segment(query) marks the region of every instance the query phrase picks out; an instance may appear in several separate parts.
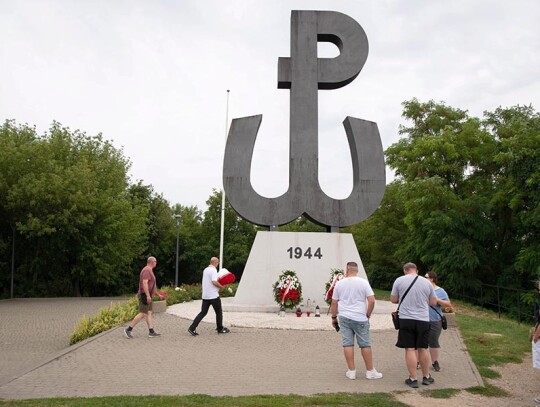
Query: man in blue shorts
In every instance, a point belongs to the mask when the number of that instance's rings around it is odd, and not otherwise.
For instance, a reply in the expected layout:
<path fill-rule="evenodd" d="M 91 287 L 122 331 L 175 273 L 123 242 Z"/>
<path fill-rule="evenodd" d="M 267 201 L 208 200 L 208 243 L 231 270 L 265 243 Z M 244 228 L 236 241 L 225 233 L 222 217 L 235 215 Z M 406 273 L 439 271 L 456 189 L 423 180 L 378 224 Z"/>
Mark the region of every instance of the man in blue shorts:
<path fill-rule="evenodd" d="M 383 377 L 382 373 L 378 372 L 373 366 L 370 336 L 370 329 L 369 319 L 373 311 L 375 304 L 375 300 L 374 293 L 368 281 L 358 276 L 358 265 L 354 262 L 348 262 L 346 268 L 345 277 L 336 284 L 333 293 L 331 307 L 332 324 L 336 329 L 337 323 L 337 314 L 339 310 L 339 324 L 342 337 L 343 349 L 346 362 L 348 366 L 348 370 L 345 375 L 352 380 L 356 379 L 356 371 L 354 357 L 354 342 L 355 336 L 361 352 L 366 368 L 365 379 L 379 379 Z"/>
<path fill-rule="evenodd" d="M 391 293 L 391 303 L 399 304 L 399 320 L 400 326 L 396 346 L 405 349 L 405 358 L 409 376 L 404 383 L 413 388 L 418 388 L 417 367 L 418 358 L 423 375 L 422 384 L 427 386 L 435 381 L 429 373 L 429 355 L 428 350 L 430 325 L 429 314 L 429 306 L 438 303 L 431 282 L 419 275 L 416 265 L 412 263 L 406 263 L 403 268 L 404 275 L 396 279 L 393 285 Z M 404 295 L 410 286 L 408 293 Z"/>

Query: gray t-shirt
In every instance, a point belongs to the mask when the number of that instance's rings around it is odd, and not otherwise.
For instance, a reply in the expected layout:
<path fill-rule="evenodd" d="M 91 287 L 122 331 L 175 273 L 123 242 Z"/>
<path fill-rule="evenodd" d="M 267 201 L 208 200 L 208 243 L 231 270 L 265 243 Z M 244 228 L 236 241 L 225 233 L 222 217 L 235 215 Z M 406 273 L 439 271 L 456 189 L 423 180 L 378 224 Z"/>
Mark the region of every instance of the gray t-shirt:
<path fill-rule="evenodd" d="M 436 297 L 431 283 L 425 278 L 421 276 L 418 276 L 418 280 L 414 284 L 401 304 L 399 308 L 399 317 L 402 319 L 411 319 L 429 322 L 429 299 Z M 390 294 L 398 297 L 399 302 L 416 276 L 416 274 L 409 274 L 400 277 L 395 280 Z"/>

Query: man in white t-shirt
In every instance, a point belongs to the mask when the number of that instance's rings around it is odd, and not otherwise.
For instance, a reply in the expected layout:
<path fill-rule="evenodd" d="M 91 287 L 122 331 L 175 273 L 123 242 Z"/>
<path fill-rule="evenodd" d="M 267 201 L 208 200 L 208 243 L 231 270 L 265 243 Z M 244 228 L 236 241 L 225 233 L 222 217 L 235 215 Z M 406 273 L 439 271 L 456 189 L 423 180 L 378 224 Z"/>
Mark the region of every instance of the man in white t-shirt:
<path fill-rule="evenodd" d="M 216 315 L 216 320 L 217 332 L 221 334 L 229 333 L 230 330 L 222 325 L 223 317 L 221 301 L 219 295 L 219 290 L 224 287 L 219 282 L 217 268 L 220 260 L 216 257 L 212 257 L 210 261 L 210 265 L 204 269 L 202 280 L 202 304 L 200 313 L 196 317 L 191 325 L 188 329 L 188 332 L 193 336 L 197 336 L 196 328 L 204 317 L 207 315 L 210 306 L 212 306 Z"/>
<path fill-rule="evenodd" d="M 365 379 L 379 379 L 384 376 L 374 368 L 373 364 L 369 325 L 369 320 L 375 305 L 375 298 L 374 293 L 368 281 L 358 276 L 358 265 L 354 262 L 348 262 L 345 277 L 336 284 L 333 293 L 331 307 L 332 326 L 341 331 L 344 354 L 348 369 L 345 376 L 350 379 L 356 379 L 356 371 L 354 357 L 354 341 L 355 337 L 360 348 L 366 369 Z M 339 311 L 339 326 L 336 318 Z"/>

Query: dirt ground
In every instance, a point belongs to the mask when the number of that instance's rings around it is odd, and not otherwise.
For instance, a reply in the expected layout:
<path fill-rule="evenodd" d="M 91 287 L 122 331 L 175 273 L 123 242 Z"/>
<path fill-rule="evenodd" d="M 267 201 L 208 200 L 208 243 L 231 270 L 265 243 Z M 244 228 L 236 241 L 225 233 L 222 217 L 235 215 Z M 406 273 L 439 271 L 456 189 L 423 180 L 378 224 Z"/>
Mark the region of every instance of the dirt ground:
<path fill-rule="evenodd" d="M 508 392 L 510 397 L 499 398 L 479 396 L 466 391 L 462 391 L 453 397 L 448 399 L 439 399 L 422 396 L 422 392 L 414 391 L 410 391 L 395 395 L 397 399 L 402 402 L 412 406 L 447 407 L 481 407 L 485 406 L 506 407 L 536 406 L 534 399 L 540 396 L 540 370 L 532 368 L 531 354 L 527 354 L 524 360 L 521 364 L 508 364 L 498 368 L 492 368 L 501 374 L 501 378 L 491 380 L 487 378 L 487 382 Z"/>

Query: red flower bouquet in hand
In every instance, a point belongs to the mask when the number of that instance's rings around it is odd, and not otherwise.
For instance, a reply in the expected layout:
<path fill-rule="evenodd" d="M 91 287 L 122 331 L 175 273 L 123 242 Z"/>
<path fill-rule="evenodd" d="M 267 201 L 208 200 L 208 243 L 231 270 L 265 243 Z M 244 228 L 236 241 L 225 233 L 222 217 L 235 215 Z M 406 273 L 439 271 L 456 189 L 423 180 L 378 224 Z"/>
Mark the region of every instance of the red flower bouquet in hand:
<path fill-rule="evenodd" d="M 222 285 L 224 286 L 233 283 L 235 280 L 235 275 L 230 272 L 227 269 L 223 268 L 218 272 L 218 282 Z"/>
<path fill-rule="evenodd" d="M 154 301 L 160 301 L 165 300 L 170 297 L 169 296 L 166 292 L 161 291 L 157 291 L 155 295 L 157 298 L 157 300 L 154 296 Z"/>

